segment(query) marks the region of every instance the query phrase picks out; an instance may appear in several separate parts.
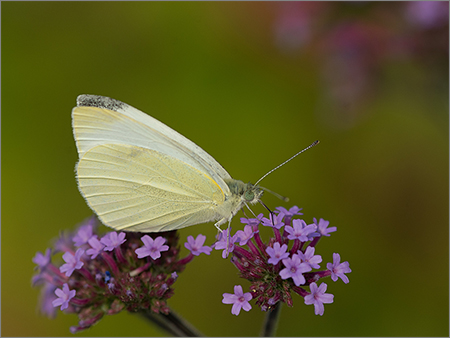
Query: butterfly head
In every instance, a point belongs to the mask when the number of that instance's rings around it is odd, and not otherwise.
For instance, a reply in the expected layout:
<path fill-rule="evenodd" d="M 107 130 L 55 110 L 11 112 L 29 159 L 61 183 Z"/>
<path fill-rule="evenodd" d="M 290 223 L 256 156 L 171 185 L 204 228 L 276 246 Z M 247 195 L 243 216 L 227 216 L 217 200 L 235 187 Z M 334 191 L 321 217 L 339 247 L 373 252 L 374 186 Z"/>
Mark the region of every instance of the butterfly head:
<path fill-rule="evenodd" d="M 258 202 L 262 196 L 263 190 L 259 186 L 249 183 L 245 183 L 239 180 L 229 179 L 225 181 L 230 189 L 230 191 L 233 195 L 238 197 L 240 201 L 240 204 L 254 204 Z"/>
<path fill-rule="evenodd" d="M 242 201 L 246 203 L 253 204 L 257 203 L 259 201 L 263 194 L 263 190 L 258 186 L 254 186 L 253 184 L 249 183 L 248 182 L 245 186 L 245 190 L 241 197 Z"/>

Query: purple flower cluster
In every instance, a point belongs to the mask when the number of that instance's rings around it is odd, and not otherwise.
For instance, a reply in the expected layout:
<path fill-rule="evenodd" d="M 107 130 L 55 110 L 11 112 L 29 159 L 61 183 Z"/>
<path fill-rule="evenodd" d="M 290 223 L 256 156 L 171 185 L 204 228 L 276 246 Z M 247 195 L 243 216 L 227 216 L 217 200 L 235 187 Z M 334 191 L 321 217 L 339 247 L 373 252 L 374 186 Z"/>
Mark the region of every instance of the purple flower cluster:
<path fill-rule="evenodd" d="M 166 314 L 170 311 L 165 301 L 174 294 L 172 286 L 180 272 L 184 270 L 186 264 L 201 253 L 210 254 L 211 248 L 203 245 L 207 237 L 200 235 L 195 239 L 190 235 L 185 246 L 191 251 L 187 257 L 179 259 L 178 237 L 175 231 L 152 234 L 110 232 L 100 237 L 98 233 L 95 219 L 91 218 L 74 232 L 62 236 L 57 240 L 54 250 L 47 248 L 44 254 L 39 251 L 32 260 L 37 266 L 37 271 L 32 280 L 34 286 L 42 286 L 40 306 L 42 312 L 50 317 L 54 317 L 58 306 L 67 313 L 76 313 L 79 318 L 79 324 L 70 328 L 72 333 L 88 328 L 97 322 L 105 315 L 115 314 L 125 309 L 129 311 L 149 311 Z M 62 251 L 62 264 L 52 263 L 52 255 Z"/>
<path fill-rule="evenodd" d="M 174 294 L 172 286 L 180 273 L 191 260 L 202 253 L 209 255 L 213 248 L 204 245 L 207 236 L 189 236 L 184 246 L 190 251 L 186 257 L 179 259 L 178 235 L 176 231 L 153 234 L 110 232 L 101 236 L 98 232 L 95 218 L 91 218 L 72 233 L 63 234 L 56 242 L 53 250 L 49 248 L 44 253 L 38 252 L 33 259 L 37 271 L 32 280 L 34 286 L 41 285 L 41 312 L 53 318 L 58 307 L 64 312 L 78 314 L 79 324 L 70 328 L 72 333 L 88 328 L 97 322 L 105 315 L 112 315 L 124 310 L 168 315 L 170 311 L 166 301 Z M 252 282 L 248 293 L 239 285 L 234 286 L 234 293 L 224 293 L 222 303 L 232 305 L 232 314 L 238 315 L 241 310 L 250 311 L 252 299 L 264 311 L 271 311 L 284 301 L 289 307 L 293 305 L 291 293 L 296 293 L 303 297 L 305 304 L 314 305 L 316 315 L 324 315 L 324 304 L 333 303 L 333 295 L 326 293 L 327 285 L 317 283 L 321 278 L 330 277 L 334 281 L 341 279 L 346 283 L 350 282 L 345 274 L 351 272 L 348 261 L 341 263 L 339 254 L 333 253 L 333 262 L 327 263 L 327 269 L 319 270 L 323 258 L 316 253 L 316 246 L 320 239 L 335 231 L 337 227 L 328 227 L 329 222 L 322 219 L 309 224 L 295 216 L 302 215 L 299 208 L 295 206 L 288 210 L 282 207 L 276 209 L 277 215 L 271 214 L 268 219 L 261 214 L 253 219 L 240 218 L 245 228 L 231 235 L 229 229 L 222 232 L 212 247 L 223 251 L 222 255 L 224 259 L 231 254 L 231 260 L 240 272 L 240 276 Z M 264 242 L 259 235 L 259 224 L 273 229 L 273 237 Z M 59 253 L 62 260 L 57 264 L 54 255 Z"/>
<path fill-rule="evenodd" d="M 262 213 L 254 219 L 241 218 L 241 222 L 245 224 L 244 230 L 237 231 L 235 235 L 222 236 L 215 245 L 215 250 L 223 249 L 223 258 L 232 253 L 231 261 L 239 271 L 241 277 L 251 282 L 250 291 L 245 293 L 240 285 L 234 286 L 234 294 L 224 293 L 222 303 L 227 304 L 233 304 L 232 314 L 238 315 L 241 309 L 247 311 L 251 310 L 250 300 L 255 300 L 257 305 L 264 311 L 272 310 L 280 302 L 285 302 L 289 307 L 293 305 L 291 292 L 297 293 L 304 298 L 305 304 L 314 305 L 316 315 L 324 315 L 324 304 L 333 302 L 333 295 L 326 293 L 327 283 L 316 284 L 319 279 L 330 276 L 333 282 L 340 278 L 346 283 L 350 282 L 345 274 L 351 272 L 348 261 L 341 263 L 339 253 L 333 253 L 333 263 L 327 263 L 327 269 L 316 271 L 311 270 L 319 268 L 323 258 L 315 253 L 316 246 L 321 238 L 337 230 L 336 227 L 328 227 L 329 222 L 322 219 L 318 221 L 314 218 L 312 224 L 307 224 L 303 219 L 292 219 L 297 215 L 302 215 L 299 208 L 295 206 L 288 210 L 282 207 L 276 209 L 277 215 L 272 215 L 268 218 L 264 218 Z M 274 236 L 264 243 L 260 236 L 258 228 L 259 224 L 273 228 Z"/>

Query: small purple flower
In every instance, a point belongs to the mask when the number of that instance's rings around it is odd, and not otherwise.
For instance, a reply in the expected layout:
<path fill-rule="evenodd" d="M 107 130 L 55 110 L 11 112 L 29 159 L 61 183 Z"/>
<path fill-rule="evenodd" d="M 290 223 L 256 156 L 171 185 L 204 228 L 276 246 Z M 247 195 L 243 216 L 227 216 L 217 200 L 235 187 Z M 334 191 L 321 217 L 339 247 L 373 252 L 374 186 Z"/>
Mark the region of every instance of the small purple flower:
<path fill-rule="evenodd" d="M 316 283 L 312 282 L 310 285 L 311 294 L 304 297 L 305 304 L 308 305 L 314 304 L 315 310 L 315 315 L 323 315 L 324 311 L 324 304 L 334 303 L 333 302 L 334 295 L 330 294 L 326 294 L 325 292 L 327 288 L 327 284 L 323 283 L 318 287 Z"/>
<path fill-rule="evenodd" d="M 295 253 L 291 258 L 287 258 L 282 260 L 283 264 L 286 265 L 284 269 L 280 271 L 279 275 L 284 279 L 292 278 L 296 286 L 302 285 L 306 282 L 304 277 L 301 273 L 311 271 L 312 269 L 310 265 L 306 263 L 302 263 L 299 256 Z"/>
<path fill-rule="evenodd" d="M 119 246 L 126 241 L 124 232 L 118 233 L 113 231 L 107 234 L 102 238 L 100 240 L 101 243 L 105 245 L 104 251 L 111 251 L 115 248 Z"/>
<path fill-rule="evenodd" d="M 338 280 L 338 276 L 342 279 L 345 284 L 349 283 L 349 280 L 345 273 L 349 273 L 352 271 L 350 270 L 348 261 L 341 263 L 340 262 L 340 255 L 337 253 L 333 253 L 333 263 L 327 263 L 327 269 L 331 271 L 331 278 L 334 282 Z"/>
<path fill-rule="evenodd" d="M 299 211 L 303 209 L 296 206 L 292 206 L 288 211 L 286 208 L 282 207 L 277 207 L 275 208 L 275 212 L 279 213 L 283 213 L 286 217 L 292 217 L 295 215 L 303 215 L 303 213 Z"/>
<path fill-rule="evenodd" d="M 304 262 L 310 265 L 312 267 L 310 268 L 319 269 L 321 265 L 317 264 L 322 262 L 322 257 L 319 255 L 314 255 L 315 251 L 315 247 L 308 246 L 304 253 L 299 250 L 298 254 L 302 262 Z"/>
<path fill-rule="evenodd" d="M 284 213 L 281 212 L 277 215 L 275 215 L 271 213 L 269 216 L 269 218 L 265 218 L 265 216 L 262 220 L 262 224 L 265 226 L 267 226 L 275 228 L 279 230 L 281 227 L 285 225 L 283 221 L 284 215 L 285 217 Z"/>
<path fill-rule="evenodd" d="M 32 261 L 39 266 L 37 267 L 41 269 L 45 268 L 50 262 L 51 260 L 51 249 L 49 248 L 48 247 L 43 255 L 41 252 L 37 252 Z"/>
<path fill-rule="evenodd" d="M 61 306 L 60 309 L 63 310 L 69 307 L 69 301 L 75 296 L 76 292 L 76 290 L 70 290 L 68 284 L 66 283 L 65 282 L 62 289 L 57 289 L 56 288 L 55 293 L 58 298 L 54 300 L 53 301 L 52 303 L 54 307 Z"/>
<path fill-rule="evenodd" d="M 81 226 L 78 230 L 76 234 L 72 239 L 76 247 L 79 247 L 88 242 L 88 241 L 93 235 L 93 228 L 91 224 L 88 224 Z"/>
<path fill-rule="evenodd" d="M 270 258 L 268 259 L 268 263 L 271 264 L 276 265 L 281 260 L 285 259 L 289 257 L 289 253 L 287 251 L 288 246 L 284 243 L 280 248 L 280 243 L 276 242 L 273 244 L 273 248 L 269 246 L 266 248 L 266 252 L 269 254 Z"/>
<path fill-rule="evenodd" d="M 72 238 L 70 234 L 65 231 L 61 233 L 54 246 L 54 253 L 60 252 L 64 252 L 72 250 L 73 246 L 73 243 Z"/>
<path fill-rule="evenodd" d="M 251 292 L 243 293 L 242 286 L 238 285 L 234 285 L 234 294 L 227 293 L 223 293 L 223 298 L 222 303 L 227 304 L 233 304 L 232 309 L 232 314 L 239 315 L 241 309 L 248 311 L 252 308 L 249 302 L 252 298 Z"/>
<path fill-rule="evenodd" d="M 292 221 L 292 226 L 286 226 L 285 229 L 289 234 L 287 239 L 295 240 L 293 239 L 298 239 L 302 242 L 306 242 L 310 239 L 312 234 L 316 231 L 316 225 L 314 224 L 306 225 L 305 221 L 300 219 L 296 219 Z"/>
<path fill-rule="evenodd" d="M 97 237 L 97 235 L 93 235 L 88 241 L 88 244 L 92 247 L 86 251 L 87 255 L 91 255 L 91 259 L 95 259 L 103 250 L 105 246 L 105 245 L 100 242 Z"/>
<path fill-rule="evenodd" d="M 330 222 L 323 219 L 321 217 L 318 223 L 316 218 L 313 218 L 314 225 L 315 223 L 317 227 L 317 232 L 320 233 L 321 236 L 330 236 L 329 233 L 334 232 L 337 230 L 337 227 L 333 227 L 327 228 Z"/>
<path fill-rule="evenodd" d="M 259 232 L 259 230 L 254 231 L 253 226 L 251 225 L 245 225 L 243 232 L 242 230 L 238 230 L 236 233 L 236 235 L 239 241 L 239 243 L 241 246 L 246 245 L 249 240 L 253 237 L 255 233 Z"/>
<path fill-rule="evenodd" d="M 260 213 L 256 218 L 240 218 L 240 222 L 244 224 L 253 225 L 251 226 L 256 226 L 260 224 L 263 218 L 264 213 Z"/>
<path fill-rule="evenodd" d="M 137 254 L 138 258 L 143 258 L 149 256 L 154 260 L 155 260 L 161 257 L 161 251 L 169 251 L 169 246 L 163 245 L 166 241 L 166 239 L 160 236 L 154 239 L 147 235 L 145 235 L 140 239 L 145 245 L 135 250 L 136 254 Z"/>
<path fill-rule="evenodd" d="M 213 245 L 216 250 L 222 250 L 223 248 L 222 256 L 224 259 L 228 257 L 229 253 L 233 252 L 235 243 L 239 240 L 236 234 L 230 237 L 231 228 L 226 229 L 228 230 L 224 230 L 218 234 L 219 238 Z M 227 246 L 227 240 L 228 242 L 228 249 Z"/>
<path fill-rule="evenodd" d="M 65 272 L 66 277 L 70 277 L 74 271 L 74 270 L 79 269 L 85 264 L 81 261 L 81 258 L 85 252 L 86 251 L 82 249 L 78 249 L 75 254 L 76 255 L 73 255 L 69 252 L 65 252 L 62 257 L 66 264 L 63 264 L 60 268 L 60 272 L 64 273 Z"/>
<path fill-rule="evenodd" d="M 184 244 L 187 249 L 190 250 L 193 255 L 198 256 L 202 253 L 209 255 L 212 250 L 212 248 L 208 246 L 203 246 L 204 243 L 206 239 L 206 236 L 199 234 L 195 240 L 194 240 L 193 236 L 188 236 L 187 238 L 187 242 Z"/>

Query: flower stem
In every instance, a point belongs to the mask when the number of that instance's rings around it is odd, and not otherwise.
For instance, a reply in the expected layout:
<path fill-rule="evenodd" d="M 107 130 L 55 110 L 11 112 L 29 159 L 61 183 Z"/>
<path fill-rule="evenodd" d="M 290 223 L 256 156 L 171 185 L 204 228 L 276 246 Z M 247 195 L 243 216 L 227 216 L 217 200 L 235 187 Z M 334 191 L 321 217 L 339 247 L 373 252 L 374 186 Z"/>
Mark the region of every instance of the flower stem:
<path fill-rule="evenodd" d="M 203 337 L 203 334 L 200 332 L 188 322 L 177 314 L 172 310 L 167 314 L 157 313 L 150 310 L 138 312 L 147 319 L 168 332 L 171 336 L 186 337 Z"/>
<path fill-rule="evenodd" d="M 274 308 L 270 311 L 267 312 L 261 333 L 261 336 L 266 337 L 274 337 L 277 329 L 281 311 L 281 308 L 282 302 L 278 302 Z"/>

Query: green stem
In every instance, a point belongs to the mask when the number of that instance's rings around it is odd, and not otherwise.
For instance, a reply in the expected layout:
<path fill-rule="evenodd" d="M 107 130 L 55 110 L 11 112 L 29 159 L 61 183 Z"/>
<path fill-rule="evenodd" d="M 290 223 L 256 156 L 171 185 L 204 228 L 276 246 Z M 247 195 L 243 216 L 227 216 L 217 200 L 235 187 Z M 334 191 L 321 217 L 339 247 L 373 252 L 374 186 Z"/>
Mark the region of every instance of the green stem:
<path fill-rule="evenodd" d="M 282 302 L 278 302 L 278 303 L 272 310 L 267 312 L 264 323 L 262 329 L 261 336 L 266 337 L 274 337 L 277 329 L 281 311 L 281 308 Z"/>
<path fill-rule="evenodd" d="M 185 337 L 201 337 L 204 335 L 183 318 L 181 317 L 172 310 L 167 315 L 159 313 L 155 313 L 150 310 L 145 311 L 140 311 L 139 313 L 148 320 L 155 324 L 166 331 L 172 336 Z"/>

